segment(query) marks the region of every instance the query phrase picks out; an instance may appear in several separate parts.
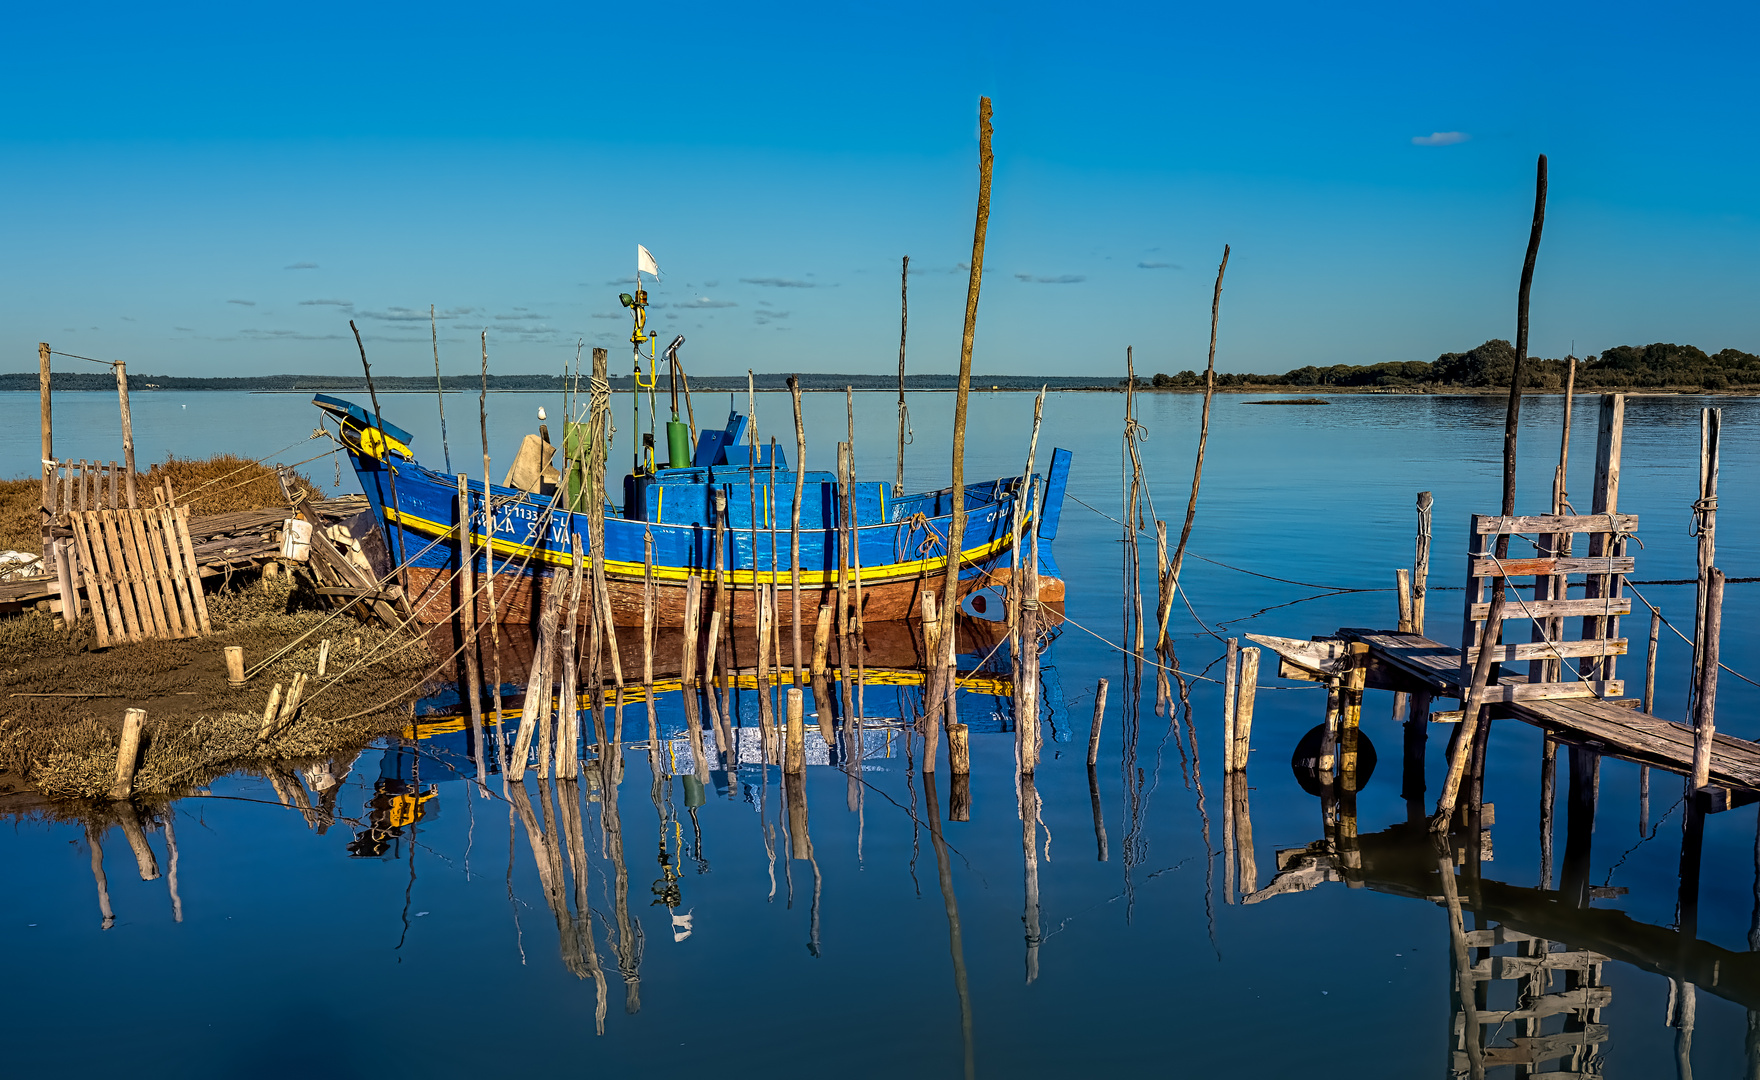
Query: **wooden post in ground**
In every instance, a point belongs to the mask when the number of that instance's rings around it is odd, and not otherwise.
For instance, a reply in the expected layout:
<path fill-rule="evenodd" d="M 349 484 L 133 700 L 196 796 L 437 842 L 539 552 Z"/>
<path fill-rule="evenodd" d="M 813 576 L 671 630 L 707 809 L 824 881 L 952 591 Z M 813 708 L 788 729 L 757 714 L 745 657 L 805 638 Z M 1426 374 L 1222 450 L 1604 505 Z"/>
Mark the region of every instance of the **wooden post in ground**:
<path fill-rule="evenodd" d="M 1693 640 L 1694 644 L 1692 669 L 1690 686 L 1695 693 L 1702 682 L 1704 626 L 1706 617 L 1710 570 L 1716 561 L 1716 525 L 1720 455 L 1721 409 L 1706 408 L 1701 410 L 1701 444 L 1699 462 L 1699 496 L 1694 503 L 1694 533 L 1697 539 L 1697 582 Z"/>
<path fill-rule="evenodd" d="M 1165 646 L 1173 596 L 1181 574 L 1184 556 L 1194 520 L 1206 450 L 1208 427 L 1215 384 L 1214 364 L 1219 320 L 1220 299 L 1230 248 L 1226 243 L 1214 285 L 1211 330 L 1198 446 L 1195 458 L 1193 480 L 1180 538 L 1166 575 L 1168 581 L 1160 588 L 1164 598 L 1159 619 L 1157 650 Z M 1128 392 L 1134 393 L 1134 375 L 1132 375 Z M 1141 640 L 1137 643 L 1140 656 Z"/>
<path fill-rule="evenodd" d="M 242 647 L 236 646 L 224 647 L 223 652 L 229 687 L 236 689 L 245 686 L 245 670 Z"/>
<path fill-rule="evenodd" d="M 140 751 L 141 738 L 146 714 L 143 709 L 128 709 L 125 713 L 116 763 L 115 780 L 107 796 L 113 801 L 128 800 L 132 795 L 133 783 Z"/>
<path fill-rule="evenodd" d="M 950 767 L 955 775 L 970 774 L 969 732 L 966 724 L 955 722 L 948 725 L 949 750 Z"/>
<path fill-rule="evenodd" d="M 657 705 L 655 699 L 653 670 L 654 634 L 657 615 L 654 576 L 654 541 L 651 528 L 644 531 L 644 571 L 642 607 L 643 627 L 642 649 L 643 653 L 643 687 L 648 723 L 650 761 L 657 770 L 660 759 Z"/>
<path fill-rule="evenodd" d="M 1431 539 L 1433 497 L 1431 492 L 1425 491 L 1417 494 L 1416 500 L 1418 521 L 1415 546 L 1415 555 L 1412 573 L 1412 632 L 1421 635 L 1425 635 L 1427 584 Z"/>
<path fill-rule="evenodd" d="M 906 339 L 908 327 L 908 275 L 909 255 L 904 255 L 901 269 L 901 329 L 898 376 L 898 426 L 896 472 L 893 494 L 895 498 L 904 495 L 903 478 L 903 456 L 907 438 L 908 414 L 905 396 L 905 369 Z"/>
<path fill-rule="evenodd" d="M 701 618 L 702 578 L 693 573 L 687 577 L 681 662 L 681 694 L 685 707 L 688 736 L 693 757 L 694 771 L 700 782 L 707 783 L 708 771 L 698 706 L 699 697 L 698 674 L 699 629 Z"/>
<path fill-rule="evenodd" d="M 580 762 L 580 704 L 578 696 L 579 680 L 577 641 L 586 559 L 579 533 L 571 532 L 571 563 L 569 574 L 568 610 L 558 642 L 561 665 L 557 733 L 554 751 L 556 777 L 573 781 L 578 778 Z M 473 708 L 477 696 L 473 692 Z"/>
<path fill-rule="evenodd" d="M 1472 676 L 1463 699 L 1463 716 L 1450 747 L 1449 766 L 1431 825 L 1431 832 L 1445 833 L 1455 813 L 1460 785 L 1468 759 L 1472 754 L 1485 692 L 1502 623 L 1506 597 L 1500 592 L 1493 595 Z"/>
<path fill-rule="evenodd" d="M 1690 788 L 1695 792 L 1709 784 L 1709 775 L 1715 732 L 1715 710 L 1719 668 L 1722 604 L 1725 578 L 1722 572 L 1714 566 L 1708 569 L 1704 616 L 1699 645 L 1701 659 L 1700 682 L 1695 697 L 1693 770 Z"/>
<path fill-rule="evenodd" d="M 956 620 L 959 607 L 958 581 L 967 515 L 964 497 L 965 443 L 974 340 L 983 269 L 993 167 L 991 105 L 989 97 L 981 97 L 979 105 L 979 186 L 972 254 L 970 264 L 954 418 L 950 492 L 951 520 L 946 540 L 947 563 L 941 602 L 939 644 L 942 653 L 934 656 L 928 688 L 928 739 L 925 750 L 925 770 L 933 770 L 935 738 L 935 718 L 946 710 L 943 701 L 951 677 Z"/>
<path fill-rule="evenodd" d="M 1097 684 L 1094 710 L 1088 747 L 1087 763 L 1091 768 L 1096 766 L 1109 683 L 1107 679 L 1101 677 Z"/>
<path fill-rule="evenodd" d="M 1236 694 L 1236 702 L 1233 726 L 1234 736 L 1229 762 L 1233 771 L 1244 772 L 1248 764 L 1253 716 L 1256 699 L 1256 686 L 1260 663 L 1260 648 L 1249 647 L 1241 650 L 1239 679 Z"/>
<path fill-rule="evenodd" d="M 804 426 L 801 405 L 801 393 L 797 377 L 791 376 L 788 381 L 792 399 L 796 439 L 795 484 L 790 517 L 790 576 L 792 610 L 793 682 L 798 687 L 802 685 L 801 570 L 800 527 L 802 503 L 804 499 L 805 449 Z"/>
<path fill-rule="evenodd" d="M 127 507 L 131 510 L 138 509 L 136 488 L 134 443 L 125 363 L 117 360 L 113 365 L 118 391 L 124 455 L 124 470 Z"/>
<path fill-rule="evenodd" d="M 1341 684 L 1341 715 L 1339 749 L 1339 775 L 1341 788 L 1345 793 L 1354 794 L 1358 789 L 1358 753 L 1361 712 L 1368 662 L 1368 645 L 1354 641 L 1350 646 L 1351 665 Z M 1243 761 L 1235 765 L 1237 769 L 1245 766 Z"/>
<path fill-rule="evenodd" d="M 39 343 L 40 446 L 41 492 L 41 513 L 40 522 L 41 544 L 45 560 L 51 557 L 52 540 L 50 534 L 50 525 L 55 507 L 51 391 L 51 349 L 47 343 Z"/>
<path fill-rule="evenodd" d="M 1223 750 L 1224 772 L 1230 771 L 1234 768 L 1232 757 L 1235 740 L 1235 708 L 1237 693 L 1237 659 L 1239 647 L 1238 639 L 1232 638 L 1226 640 L 1224 663 L 1223 738 Z"/>
<path fill-rule="evenodd" d="M 491 472 L 491 459 L 486 431 L 487 352 L 486 331 L 482 333 L 482 385 L 479 402 L 480 426 L 482 439 L 484 487 L 485 587 L 491 644 L 492 686 L 492 702 L 495 732 L 492 740 L 496 750 L 498 768 L 506 778 L 505 741 L 502 725 L 502 670 L 499 643 L 499 625 L 495 589 L 495 570 L 493 540 L 495 528 Z M 595 349 L 596 361 L 604 350 Z M 484 798 L 490 797 L 485 789 L 482 793 Z"/>
<path fill-rule="evenodd" d="M 784 767 L 786 773 L 797 775 L 804 771 L 804 715 L 803 690 L 797 686 L 786 689 L 786 749 Z"/>
<path fill-rule="evenodd" d="M 1643 711 L 1648 715 L 1654 715 L 1655 678 L 1659 643 L 1659 634 L 1662 618 L 1659 608 L 1652 608 L 1646 663 L 1645 687 L 1643 701 Z"/>
<path fill-rule="evenodd" d="M 466 676 L 464 692 L 467 702 L 471 728 L 470 748 L 475 760 L 478 785 L 485 785 L 487 779 L 486 758 L 482 744 L 485 733 L 481 712 L 482 684 L 477 648 L 477 631 L 478 619 L 471 520 L 472 515 L 466 474 L 457 474 L 459 527 L 458 554 L 460 565 L 459 590 L 463 628 Z M 318 674 L 321 679 L 325 674 L 328 641 L 320 647 Z"/>
<path fill-rule="evenodd" d="M 1595 477 L 1591 513 L 1595 515 L 1617 514 L 1623 441 L 1624 394 L 1606 394 L 1600 399 Z M 1622 579 L 1619 575 L 1589 574 L 1585 578 L 1584 599 L 1599 599 L 1619 596 Z M 1582 621 L 1582 639 L 1586 641 L 1617 637 L 1617 617 L 1589 616 Z M 1589 534 L 1588 555 L 1593 558 L 1617 556 L 1622 553 L 1624 542 L 1613 532 Z M 1587 657 L 1580 661 L 1579 672 L 1583 679 L 1610 680 L 1616 676 L 1614 657 Z"/>

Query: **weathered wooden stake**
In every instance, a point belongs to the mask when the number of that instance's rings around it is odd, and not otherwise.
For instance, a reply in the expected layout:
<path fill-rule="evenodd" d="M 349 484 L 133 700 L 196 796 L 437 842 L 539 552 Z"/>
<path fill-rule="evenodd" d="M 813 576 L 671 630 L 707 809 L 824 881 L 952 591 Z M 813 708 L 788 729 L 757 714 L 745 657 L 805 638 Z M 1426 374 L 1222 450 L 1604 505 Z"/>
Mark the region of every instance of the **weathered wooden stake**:
<path fill-rule="evenodd" d="M 1403 634 L 1412 632 L 1413 614 L 1409 572 L 1404 568 L 1397 568 L 1395 572 L 1398 609 L 1398 628 Z"/>
<path fill-rule="evenodd" d="M 1240 672 L 1237 690 L 1234 724 L 1234 739 L 1231 757 L 1233 771 L 1246 771 L 1249 756 L 1252 724 L 1256 697 L 1256 686 L 1260 663 L 1260 649 L 1255 646 L 1241 649 L 1240 660 Z"/>
<path fill-rule="evenodd" d="M 1109 683 L 1107 679 L 1101 678 L 1097 682 L 1095 704 L 1088 748 L 1087 764 L 1091 767 L 1096 766 Z"/>
<path fill-rule="evenodd" d="M 1339 778 L 1342 791 L 1352 796 L 1358 789 L 1359 734 L 1363 693 L 1366 681 L 1368 658 L 1368 645 L 1353 642 L 1350 648 L 1352 663 L 1341 688 L 1341 717 L 1339 747 Z M 1354 830 L 1354 813 L 1348 815 Z M 1240 768 L 1245 762 L 1241 762 L 1235 768 Z"/>
<path fill-rule="evenodd" d="M 229 687 L 236 689 L 245 685 L 245 669 L 242 646 L 231 646 L 223 648 L 223 653 L 227 674 Z M 320 675 L 322 670 L 320 666 Z"/>
<path fill-rule="evenodd" d="M 802 504 L 804 500 L 805 442 L 801 403 L 801 393 L 797 376 L 791 376 L 788 381 L 792 399 L 796 438 L 795 485 L 790 518 L 790 575 L 792 612 L 793 680 L 795 687 L 802 685 L 801 572 L 800 526 Z"/>
<path fill-rule="evenodd" d="M 126 800 L 132 796 L 133 783 L 140 751 L 141 738 L 146 714 L 143 709 L 128 709 L 125 713 L 116 763 L 115 780 L 108 794 L 111 800 Z"/>
<path fill-rule="evenodd" d="M 1502 593 L 1494 593 L 1481 639 L 1484 645 L 1480 648 L 1467 691 L 1463 698 L 1463 716 L 1450 747 L 1449 766 L 1430 827 L 1433 833 L 1446 833 L 1456 809 L 1460 785 L 1468 758 L 1472 756 L 1474 741 L 1484 704 L 1483 700 L 1496 650 L 1492 647 L 1499 639 L 1506 600 Z"/>
<path fill-rule="evenodd" d="M 1714 566 L 1708 569 L 1704 621 L 1700 636 L 1701 667 L 1694 722 L 1694 752 L 1691 788 L 1694 793 L 1708 784 L 1715 733 L 1715 708 L 1720 661 L 1721 611 L 1725 579 L 1722 572 Z"/>
<path fill-rule="evenodd" d="M 138 509 L 136 488 L 134 443 L 125 362 L 115 361 L 113 367 L 118 389 L 121 426 L 124 454 L 124 463 L 127 506 L 130 510 Z"/>
<path fill-rule="evenodd" d="M 479 402 L 479 416 L 482 441 L 484 480 L 485 570 L 485 591 L 489 614 L 488 619 L 491 642 L 492 693 L 495 733 L 493 740 L 496 752 L 498 769 L 506 777 L 505 740 L 502 720 L 503 706 L 501 689 L 502 670 L 499 646 L 499 627 L 495 588 L 494 550 L 492 540 L 495 529 L 492 493 L 491 462 L 486 430 L 487 350 L 485 329 L 482 334 L 482 385 Z M 595 360 L 600 359 L 604 350 L 595 349 Z M 490 797 L 485 789 L 482 797 Z"/>
<path fill-rule="evenodd" d="M 458 551 L 460 570 L 459 591 L 464 637 L 465 666 L 464 695 L 467 701 L 471 727 L 470 744 L 475 761 L 478 785 L 485 784 L 487 779 L 486 758 L 482 744 L 485 732 L 482 720 L 482 682 L 477 649 L 477 632 L 478 618 L 470 503 L 467 474 L 457 474 L 459 524 Z M 326 639 L 320 646 L 317 673 L 320 678 L 325 676 L 329 643 Z M 486 497 L 491 489 L 485 487 Z M 485 539 L 490 535 L 486 528 Z"/>
<path fill-rule="evenodd" d="M 54 488 L 55 476 L 52 431 L 51 380 L 51 349 L 48 343 L 39 343 L 40 445 L 40 464 L 42 479 L 40 531 L 43 551 L 47 554 L 51 548 L 50 525 L 56 503 Z"/>
<path fill-rule="evenodd" d="M 1692 672 L 1690 686 L 1695 694 L 1702 682 L 1703 652 L 1700 644 L 1704 639 L 1703 628 L 1705 623 L 1709 585 L 1709 573 L 1716 560 L 1716 526 L 1720 456 L 1721 409 L 1706 408 L 1701 410 L 1701 443 L 1699 463 L 1699 496 L 1693 506 L 1698 563 Z"/>
<path fill-rule="evenodd" d="M 1648 643 L 1643 709 L 1646 714 L 1654 716 L 1655 679 L 1659 642 L 1659 634 L 1662 622 L 1662 618 L 1659 607 L 1651 610 L 1651 619 Z"/>
<path fill-rule="evenodd" d="M 1218 270 L 1213 293 L 1212 320 L 1198 448 L 1195 458 L 1193 480 L 1179 542 L 1167 573 L 1168 581 L 1162 588 L 1165 598 L 1159 622 L 1157 649 L 1165 646 L 1172 599 L 1179 582 L 1185 552 L 1194 521 L 1206 449 L 1208 426 L 1215 383 L 1214 365 L 1219 318 L 1220 296 L 1230 251 L 1226 244 Z"/>
<path fill-rule="evenodd" d="M 1426 619 L 1426 600 L 1431 540 L 1431 526 L 1433 499 L 1432 492 L 1425 491 L 1417 494 L 1416 500 L 1418 521 L 1412 579 L 1412 632 L 1421 635 L 1425 635 Z"/>
<path fill-rule="evenodd" d="M 785 772 L 799 775 L 804 769 L 804 719 L 803 690 L 798 687 L 789 687 L 786 691 L 786 752 L 784 764 Z"/>
<path fill-rule="evenodd" d="M 947 725 L 950 768 L 955 776 L 970 774 L 969 732 L 966 723 L 952 722 Z"/>
<path fill-rule="evenodd" d="M 1237 695 L 1237 661 L 1239 646 L 1238 639 L 1232 638 L 1226 640 L 1224 664 L 1223 746 L 1224 772 L 1234 769 L 1232 757 L 1235 740 L 1235 710 Z"/>
<path fill-rule="evenodd" d="M 908 275 L 909 255 L 904 255 L 901 269 L 901 329 L 898 377 L 898 436 L 896 473 L 893 494 L 895 498 L 904 495 L 903 476 L 903 461 L 904 449 L 907 442 L 908 414 L 905 396 L 905 367 L 906 339 L 908 327 Z"/>
<path fill-rule="evenodd" d="M 580 757 L 580 706 L 578 690 L 580 683 L 576 645 L 586 561 L 581 536 L 571 531 L 571 560 L 566 618 L 557 642 L 561 661 L 556 741 L 554 748 L 555 773 L 559 779 L 574 780 L 579 777 Z"/>
<path fill-rule="evenodd" d="M 989 97 L 981 97 L 979 105 L 979 187 L 972 255 L 970 264 L 954 418 L 950 495 L 952 514 L 946 541 L 947 562 L 941 608 L 938 641 L 943 652 L 935 656 L 929 686 L 929 729 L 934 729 L 934 718 L 945 711 L 941 699 L 946 692 L 946 681 L 952 678 L 953 639 L 959 605 L 958 583 L 966 520 L 964 492 L 965 443 L 975 330 L 983 269 L 993 167 L 991 105 Z M 931 734 L 926 748 L 925 768 L 932 771 L 936 736 Z"/>

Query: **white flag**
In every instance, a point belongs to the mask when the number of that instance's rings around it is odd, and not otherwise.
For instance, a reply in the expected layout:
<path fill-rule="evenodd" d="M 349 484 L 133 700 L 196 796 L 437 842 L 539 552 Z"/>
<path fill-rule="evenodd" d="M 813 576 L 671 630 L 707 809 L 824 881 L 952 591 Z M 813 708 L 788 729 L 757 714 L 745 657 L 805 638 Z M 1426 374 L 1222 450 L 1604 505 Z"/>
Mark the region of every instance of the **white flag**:
<path fill-rule="evenodd" d="M 645 246 L 638 244 L 638 272 L 644 272 L 659 277 L 660 271 L 657 262 Z"/>

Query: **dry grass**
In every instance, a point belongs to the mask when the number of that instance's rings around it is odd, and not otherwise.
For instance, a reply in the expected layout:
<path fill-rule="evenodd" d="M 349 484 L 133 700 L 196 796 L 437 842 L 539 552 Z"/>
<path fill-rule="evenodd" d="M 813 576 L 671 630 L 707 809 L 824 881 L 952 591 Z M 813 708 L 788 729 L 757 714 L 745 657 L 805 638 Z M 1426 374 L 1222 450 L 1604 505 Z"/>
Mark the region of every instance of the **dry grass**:
<path fill-rule="evenodd" d="M 168 458 L 136 478 L 137 500 L 150 505 L 152 488 L 170 478 L 178 502 L 189 504 L 191 516 L 196 518 L 228 512 L 286 505 L 274 468 L 229 454 L 203 459 Z M 41 479 L 0 480 L 0 550 L 18 550 L 41 554 L 40 531 Z M 296 489 L 324 498 L 324 491 L 303 474 L 295 472 L 292 479 Z"/>

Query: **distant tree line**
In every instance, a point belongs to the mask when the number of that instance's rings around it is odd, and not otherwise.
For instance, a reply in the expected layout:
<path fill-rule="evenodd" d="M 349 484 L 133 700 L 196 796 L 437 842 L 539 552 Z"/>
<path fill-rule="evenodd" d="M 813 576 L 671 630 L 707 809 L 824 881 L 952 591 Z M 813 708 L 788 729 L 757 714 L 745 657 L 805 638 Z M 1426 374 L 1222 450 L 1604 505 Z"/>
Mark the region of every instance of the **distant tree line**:
<path fill-rule="evenodd" d="M 131 391 L 174 390 L 345 392 L 366 395 L 366 381 L 361 376 L 275 375 L 236 377 L 187 377 L 130 373 L 128 380 Z M 1076 377 L 1045 377 L 973 374 L 972 389 L 1036 390 L 1045 385 L 1057 389 L 1115 389 L 1110 378 Z M 806 390 L 896 389 L 897 375 L 802 373 L 798 379 Z M 115 391 L 115 377 L 107 371 L 54 371 L 51 376 L 52 391 Z M 558 375 L 489 375 L 487 384 L 490 391 L 563 391 L 565 378 Z M 436 383 L 432 377 L 377 376 L 374 388 L 384 392 L 433 392 Z M 690 378 L 692 391 L 746 391 L 746 376 L 706 376 Z M 957 376 L 950 374 L 918 374 L 905 377 L 907 390 L 949 390 L 957 387 Z M 40 375 L 34 372 L 0 373 L 0 391 L 38 391 Z M 481 376 L 446 376 L 440 382 L 448 390 L 474 394 L 482 388 Z M 756 389 L 775 390 L 786 388 L 787 374 L 756 374 L 751 381 Z M 613 391 L 630 391 L 631 375 L 610 377 Z"/>
<path fill-rule="evenodd" d="M 1217 373 L 1218 387 L 1270 386 L 1364 388 L 1509 387 L 1516 357 L 1511 343 L 1497 338 L 1464 353 L 1445 353 L 1432 362 L 1413 361 L 1360 365 L 1303 366 L 1283 374 Z M 1646 346 L 1621 346 L 1577 361 L 1576 385 L 1579 389 L 1620 388 L 1700 388 L 1708 391 L 1760 386 L 1760 357 L 1731 348 L 1709 355 L 1694 346 L 1657 343 Z M 1530 357 L 1523 385 L 1533 390 L 1562 390 L 1569 361 Z M 1156 388 L 1185 389 L 1204 386 L 1203 374 L 1188 370 L 1171 375 L 1157 373 L 1147 384 Z"/>

